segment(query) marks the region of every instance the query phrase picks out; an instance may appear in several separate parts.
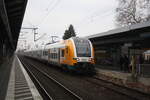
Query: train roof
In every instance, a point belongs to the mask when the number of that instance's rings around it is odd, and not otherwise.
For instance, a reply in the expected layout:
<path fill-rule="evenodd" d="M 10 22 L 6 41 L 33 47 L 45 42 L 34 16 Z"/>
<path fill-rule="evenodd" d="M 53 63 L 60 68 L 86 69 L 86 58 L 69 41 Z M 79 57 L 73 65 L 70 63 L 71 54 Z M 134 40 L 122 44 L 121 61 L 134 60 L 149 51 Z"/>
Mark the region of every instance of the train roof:
<path fill-rule="evenodd" d="M 31 50 L 27 50 L 23 52 L 31 52 L 38 51 L 42 51 L 42 49 L 35 49 Z"/>
<path fill-rule="evenodd" d="M 47 44 L 45 47 L 45 49 L 56 48 L 65 48 L 66 47 L 65 42 L 66 40 L 63 40 L 55 43 Z M 88 38 L 84 38 L 76 37 L 72 37 L 68 39 L 67 40 L 71 40 L 72 38 L 73 42 L 75 40 L 81 39 L 88 40 Z"/>
<path fill-rule="evenodd" d="M 65 48 L 66 46 L 63 41 L 60 41 L 55 43 L 49 44 L 48 43 L 45 47 L 45 49 L 56 48 Z"/>

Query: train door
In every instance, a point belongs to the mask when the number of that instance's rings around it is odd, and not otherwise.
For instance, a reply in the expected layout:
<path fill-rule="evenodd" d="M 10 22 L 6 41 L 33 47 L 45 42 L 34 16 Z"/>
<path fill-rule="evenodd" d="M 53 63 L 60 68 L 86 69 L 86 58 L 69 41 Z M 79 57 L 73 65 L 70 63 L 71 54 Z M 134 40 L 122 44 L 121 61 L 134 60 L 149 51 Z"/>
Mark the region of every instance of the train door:
<path fill-rule="evenodd" d="M 66 63 L 69 64 L 71 63 L 69 57 L 70 59 L 69 53 L 69 49 L 70 48 L 66 47 L 65 51 Z"/>
<path fill-rule="evenodd" d="M 51 60 L 51 52 L 49 48 L 48 51 L 48 59 L 47 57 L 49 63 Z"/>
<path fill-rule="evenodd" d="M 64 64 L 65 62 L 65 50 L 66 49 L 62 48 L 60 50 L 60 64 Z"/>
<path fill-rule="evenodd" d="M 55 48 L 55 52 L 56 56 L 55 54 L 56 58 L 56 61 L 59 66 L 60 62 L 59 53 L 59 48 Z"/>
<path fill-rule="evenodd" d="M 48 60 L 48 50 L 45 49 L 43 52 L 43 58 L 44 60 Z"/>
<path fill-rule="evenodd" d="M 58 48 L 58 62 L 60 65 L 60 59 L 61 55 L 60 48 Z"/>

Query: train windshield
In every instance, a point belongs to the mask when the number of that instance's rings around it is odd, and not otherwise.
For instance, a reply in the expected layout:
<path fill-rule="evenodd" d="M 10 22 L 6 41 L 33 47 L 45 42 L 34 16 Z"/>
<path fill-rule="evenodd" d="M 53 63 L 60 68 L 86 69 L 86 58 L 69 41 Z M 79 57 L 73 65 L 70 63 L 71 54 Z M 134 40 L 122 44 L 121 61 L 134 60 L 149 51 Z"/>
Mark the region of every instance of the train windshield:
<path fill-rule="evenodd" d="M 77 38 L 73 38 L 74 40 L 75 45 L 77 54 L 77 57 L 91 57 L 91 50 L 89 41 L 86 39 Z"/>

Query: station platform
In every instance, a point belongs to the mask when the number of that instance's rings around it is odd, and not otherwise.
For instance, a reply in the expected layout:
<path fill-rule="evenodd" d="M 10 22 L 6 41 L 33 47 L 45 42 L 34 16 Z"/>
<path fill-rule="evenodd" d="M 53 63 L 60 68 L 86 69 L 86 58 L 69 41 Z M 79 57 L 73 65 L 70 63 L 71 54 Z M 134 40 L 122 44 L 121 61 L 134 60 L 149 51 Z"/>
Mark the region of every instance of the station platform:
<path fill-rule="evenodd" d="M 132 79 L 132 77 L 131 73 L 129 73 L 118 71 L 107 70 L 98 68 L 96 68 L 98 76 L 99 79 L 100 77 L 100 79 L 108 81 L 118 85 L 133 89 L 134 89 L 141 92 L 148 94 L 150 94 L 150 78 L 146 78 L 141 76 L 138 77 L 136 81 Z"/>
<path fill-rule="evenodd" d="M 11 69 L 10 74 L 8 85 L 7 91 L 6 95 L 5 100 L 43 100 L 35 86 L 29 76 L 24 68 L 21 63 L 17 56 L 14 56 L 14 57 Z"/>

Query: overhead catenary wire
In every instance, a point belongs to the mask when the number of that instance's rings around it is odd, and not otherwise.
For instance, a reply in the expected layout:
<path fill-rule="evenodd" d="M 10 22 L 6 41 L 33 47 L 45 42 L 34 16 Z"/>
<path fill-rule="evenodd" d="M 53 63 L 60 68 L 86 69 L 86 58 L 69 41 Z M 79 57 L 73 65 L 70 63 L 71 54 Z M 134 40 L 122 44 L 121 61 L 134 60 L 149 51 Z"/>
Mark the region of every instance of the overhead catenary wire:
<path fill-rule="evenodd" d="M 48 14 L 50 12 L 49 9 L 51 9 L 54 8 L 54 6 L 56 5 L 55 2 L 56 0 L 52 0 L 48 3 L 48 6 L 45 8 L 45 11 L 47 11 L 46 15 L 44 15 L 44 18 L 42 18 L 42 20 L 40 22 L 35 25 L 34 24 L 32 24 L 31 20 L 34 18 L 32 18 L 30 11 L 31 8 L 29 7 L 28 10 L 26 11 L 26 19 L 27 19 L 27 22 L 30 26 L 35 27 L 39 26 L 40 23 L 42 23 L 44 21 L 45 18 Z M 58 0 L 57 1 L 58 1 Z"/>
<path fill-rule="evenodd" d="M 38 27 L 40 27 L 48 17 L 51 12 L 57 7 L 61 0 L 57 0 L 53 6 L 48 10 L 48 9 L 49 8 L 45 9 L 49 11 L 47 13 L 38 25 Z M 50 5 L 49 6 L 50 8 Z"/>
<path fill-rule="evenodd" d="M 36 26 L 32 24 L 31 20 L 33 19 L 30 13 L 30 9 L 32 8 L 28 7 L 28 10 L 26 12 L 26 18 L 28 22 L 27 23 L 33 27 L 34 27 Z"/>
<path fill-rule="evenodd" d="M 45 14 L 42 12 L 44 16 L 45 17 L 41 19 L 43 20 L 40 21 L 41 24 L 36 24 L 38 23 L 34 24 L 36 23 L 33 24 L 33 20 L 35 20 L 31 17 L 33 17 L 31 12 L 32 10 L 29 6 L 26 13 L 26 22 L 29 26 L 26 28 L 33 28 L 38 27 L 39 30 L 39 27 L 46 19 L 48 17 L 49 13 L 50 13 L 56 8 L 60 1 L 61 0 L 50 0 L 50 2 L 47 2 L 48 6 L 44 7 L 44 9 L 46 12 L 46 14 Z M 21 34 L 19 38 L 25 40 L 26 40 L 29 35 L 30 34 L 22 34 L 22 36 Z M 39 38 L 35 39 L 38 40 L 42 38 L 47 34 L 46 33 L 42 34 Z M 34 32 L 33 29 L 32 32 Z M 25 36 L 26 35 L 28 36 Z"/>
<path fill-rule="evenodd" d="M 113 9 L 114 10 L 109 10 L 102 14 L 98 12 L 100 11 L 96 11 L 88 16 L 84 17 L 83 19 L 76 23 L 76 26 L 79 27 L 84 26 L 85 28 L 85 24 L 90 24 L 96 22 L 97 20 L 101 20 L 102 17 L 102 19 L 107 17 L 108 16 L 112 15 L 112 12 L 115 10 Z"/>
<path fill-rule="evenodd" d="M 51 0 L 45 10 L 48 11 L 48 10 L 53 4 L 55 0 Z"/>

